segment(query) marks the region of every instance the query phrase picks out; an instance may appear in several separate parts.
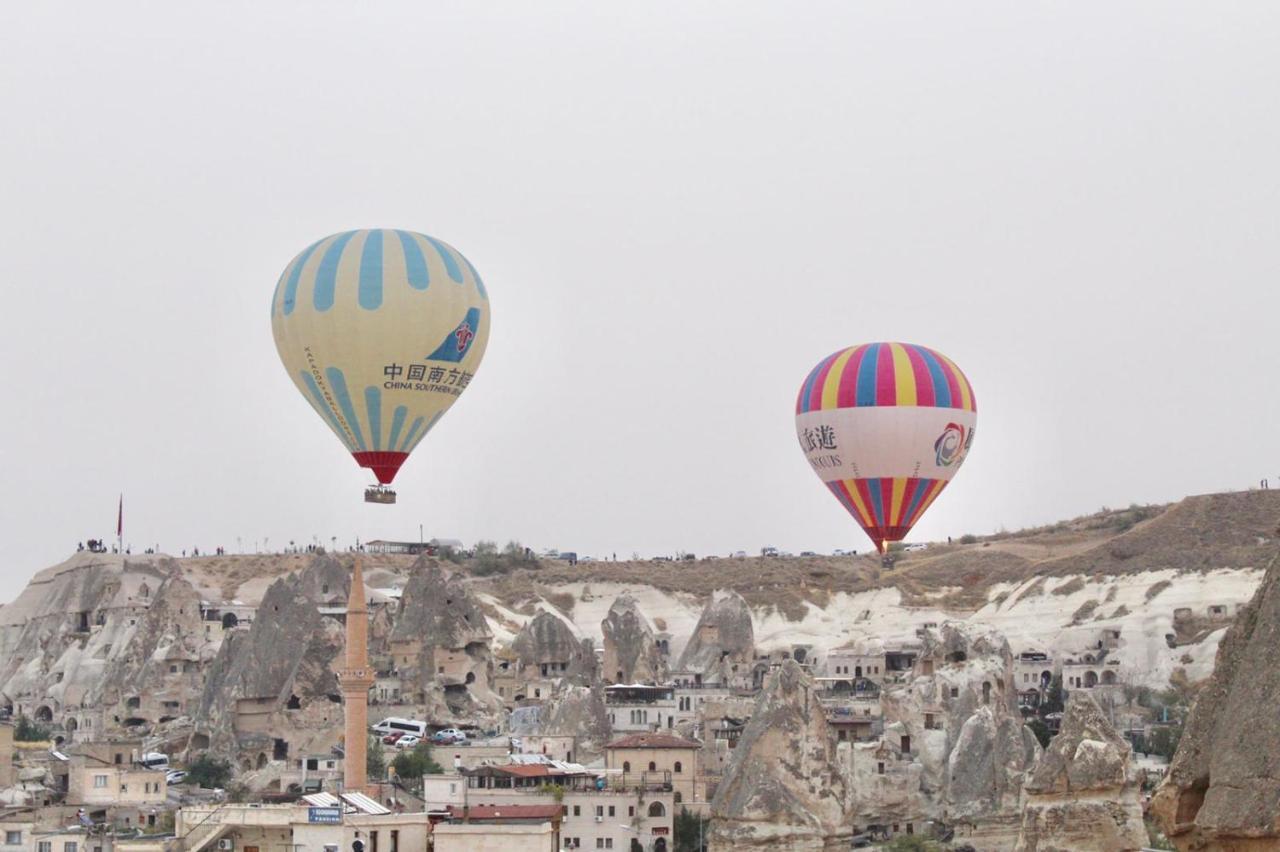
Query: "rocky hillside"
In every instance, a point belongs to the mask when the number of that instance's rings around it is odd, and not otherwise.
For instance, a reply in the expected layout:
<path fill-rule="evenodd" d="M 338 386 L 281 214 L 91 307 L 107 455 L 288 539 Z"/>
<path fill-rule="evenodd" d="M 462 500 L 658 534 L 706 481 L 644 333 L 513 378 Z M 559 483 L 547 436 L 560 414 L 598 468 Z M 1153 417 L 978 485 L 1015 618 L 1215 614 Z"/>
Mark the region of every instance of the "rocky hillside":
<path fill-rule="evenodd" d="M 468 636 L 444 643 L 461 648 L 460 666 L 470 666 L 482 680 L 489 653 L 480 645 L 511 646 L 522 633 L 537 645 L 589 641 L 601 648 L 611 608 L 624 593 L 668 646 L 670 661 L 697 657 L 709 634 L 685 649 L 706 611 L 733 602 L 726 625 L 747 612 L 757 652 L 803 647 L 814 656 L 865 638 L 911 640 L 923 626 L 954 618 L 996 628 L 1008 638 L 1014 655 L 1030 650 L 1085 652 L 1105 643 L 1111 676 L 1162 687 L 1178 667 L 1197 680 L 1210 674 L 1219 638 L 1260 582 L 1261 568 L 1280 552 L 1280 491 L 1195 496 L 1169 506 L 1108 511 L 1039 529 L 902 553 L 891 571 L 873 557 L 704 559 L 688 562 L 550 562 L 473 560 L 447 565 L 466 611 L 435 612 L 440 596 L 423 592 L 424 570 L 413 571 L 414 557 L 367 554 L 364 576 L 373 596 L 402 612 L 389 639 L 423 630 L 455 633 L 459 616 Z M 183 683 L 206 669 L 242 686 L 259 675 L 232 667 L 223 642 L 237 618 L 252 622 L 267 602 L 306 600 L 319 607 L 342 604 L 348 553 L 315 567 L 307 554 L 175 558 L 79 553 L 59 565 L 39 571 L 19 597 L 0 609 L 0 701 L 29 712 L 46 705 L 61 715 L 74 708 L 111 708 L 105 722 L 123 724 L 144 701 L 150 721 L 199 712 L 217 716 L 228 696 L 203 696 L 203 683 Z M 322 656 L 341 643 L 328 624 L 310 624 L 298 641 Z M 327 674 L 302 668 L 307 690 L 317 695 L 327 688 Z M 557 620 L 532 624 L 540 612 Z M 276 585 L 296 573 L 298 585 Z M 179 694 L 201 694 L 199 701 L 181 700 Z"/>

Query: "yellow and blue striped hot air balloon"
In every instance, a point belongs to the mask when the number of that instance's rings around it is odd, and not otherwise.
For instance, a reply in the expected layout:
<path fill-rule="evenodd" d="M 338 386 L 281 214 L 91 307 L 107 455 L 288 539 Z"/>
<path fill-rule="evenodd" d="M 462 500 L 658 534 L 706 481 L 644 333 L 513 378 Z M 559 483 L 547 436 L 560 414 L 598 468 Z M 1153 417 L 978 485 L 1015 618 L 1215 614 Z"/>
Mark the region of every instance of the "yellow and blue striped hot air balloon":
<path fill-rule="evenodd" d="M 488 294 L 476 270 L 460 252 L 438 239 L 411 231 L 376 229 L 341 232 L 320 240 L 299 253 L 286 267 L 277 285 L 271 308 L 273 334 L 281 360 L 294 383 L 362 468 L 370 468 L 382 486 L 391 483 L 406 458 L 470 384 L 486 349 L 490 323 Z"/>
<path fill-rule="evenodd" d="M 801 386 L 796 408 L 796 431 L 807 460 L 830 491 L 863 528 L 882 553 L 889 542 L 902 540 L 950 481 L 966 457 L 973 441 L 976 418 L 976 400 L 967 378 L 953 362 L 933 349 L 911 344 L 884 342 L 853 346 L 830 355 L 813 368 Z"/>

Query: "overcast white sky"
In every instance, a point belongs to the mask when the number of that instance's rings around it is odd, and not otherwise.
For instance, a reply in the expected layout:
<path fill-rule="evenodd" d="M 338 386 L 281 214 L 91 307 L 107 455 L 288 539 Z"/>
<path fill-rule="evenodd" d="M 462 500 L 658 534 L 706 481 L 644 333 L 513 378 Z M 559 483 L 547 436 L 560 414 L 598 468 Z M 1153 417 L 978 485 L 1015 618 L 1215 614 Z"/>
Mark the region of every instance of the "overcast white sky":
<path fill-rule="evenodd" d="M 87 537 L 113 535 L 117 494 L 125 492 L 126 541 L 167 551 L 323 539 L 446 537 L 511 539 L 593 555 L 870 546 L 807 466 L 793 435 L 793 404 L 799 384 L 816 360 L 847 344 L 896 338 L 942 350 L 965 370 L 979 398 L 978 436 L 965 468 L 916 529 L 915 540 L 1029 525 L 1117 505 L 1280 481 L 1276 388 L 1280 255 L 1280 7 L 1272 3 L 312 3 L 88 3 L 0 4 L 0 368 L 6 403 L 0 423 L 4 600 Z M 365 506 L 361 471 L 290 383 L 274 351 L 267 308 L 278 274 L 293 255 L 321 235 L 362 226 L 419 229 L 456 245 L 484 275 L 494 307 L 491 344 L 475 382 L 399 474 L 397 507 Z"/>

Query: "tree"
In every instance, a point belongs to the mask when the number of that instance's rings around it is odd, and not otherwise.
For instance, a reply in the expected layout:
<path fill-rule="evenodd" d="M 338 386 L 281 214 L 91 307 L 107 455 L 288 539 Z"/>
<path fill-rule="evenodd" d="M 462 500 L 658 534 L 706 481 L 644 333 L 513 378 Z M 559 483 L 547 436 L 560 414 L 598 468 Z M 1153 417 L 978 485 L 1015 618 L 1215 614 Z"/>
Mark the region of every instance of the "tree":
<path fill-rule="evenodd" d="M 377 736 L 369 734 L 366 752 L 366 772 L 368 778 L 380 780 L 386 777 L 386 764 L 385 757 L 381 742 Z"/>
<path fill-rule="evenodd" d="M 206 788 L 226 788 L 231 778 L 232 767 L 228 761 L 217 759 L 204 752 L 189 764 L 187 771 L 187 781 Z"/>
<path fill-rule="evenodd" d="M 1051 713 L 1060 713 L 1064 711 L 1065 699 L 1061 675 L 1053 675 L 1050 684 L 1044 699 L 1039 708 L 1039 714 L 1042 719 Z"/>
<path fill-rule="evenodd" d="M 1033 732 L 1043 748 L 1048 748 L 1052 735 L 1047 724 L 1041 718 L 1033 718 L 1026 724 Z"/>
<path fill-rule="evenodd" d="M 673 843 L 675 852 L 700 852 L 699 842 L 705 844 L 709 842 L 710 828 L 710 819 L 695 814 L 685 807 L 681 807 L 680 812 L 675 815 L 673 822 Z"/>
<path fill-rule="evenodd" d="M 432 758 L 430 746 L 425 742 L 421 742 L 410 751 L 401 753 L 394 759 L 392 766 L 398 777 L 416 780 L 427 774 L 441 774 L 445 770 Z"/>
<path fill-rule="evenodd" d="M 33 722 L 24 715 L 19 715 L 14 733 L 14 740 L 25 742 L 45 741 L 50 739 L 51 733 L 49 729 Z"/>

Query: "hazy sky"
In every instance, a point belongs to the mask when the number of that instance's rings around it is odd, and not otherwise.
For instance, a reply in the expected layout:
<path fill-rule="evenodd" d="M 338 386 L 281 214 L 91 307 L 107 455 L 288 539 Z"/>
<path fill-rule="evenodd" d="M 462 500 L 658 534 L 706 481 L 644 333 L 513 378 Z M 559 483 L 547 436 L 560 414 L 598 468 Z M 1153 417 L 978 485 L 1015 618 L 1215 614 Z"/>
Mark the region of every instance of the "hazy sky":
<path fill-rule="evenodd" d="M 914 532 L 918 540 L 1036 524 L 1111 506 L 1280 481 L 1276 388 L 1280 255 L 1280 7 L 1270 3 L 315 3 L 2 3 L 0 7 L 0 356 L 6 413 L 0 420 L 4 600 L 89 536 L 113 536 L 117 495 L 124 491 L 126 542 L 165 550 L 361 538 L 482 537 L 603 555 L 869 547 L 865 536 L 809 470 L 793 436 L 793 406 L 799 384 L 816 360 L 850 343 L 894 339 L 931 345 L 959 363 L 977 390 L 978 436 L 964 469 Z M 278 275 L 293 255 L 322 235 L 363 226 L 419 229 L 456 245 L 483 274 L 493 304 L 492 340 L 477 379 L 399 474 L 397 507 L 367 506 L 360 498 L 370 476 L 356 465 L 288 380 L 272 344 L 268 306 Z"/>

